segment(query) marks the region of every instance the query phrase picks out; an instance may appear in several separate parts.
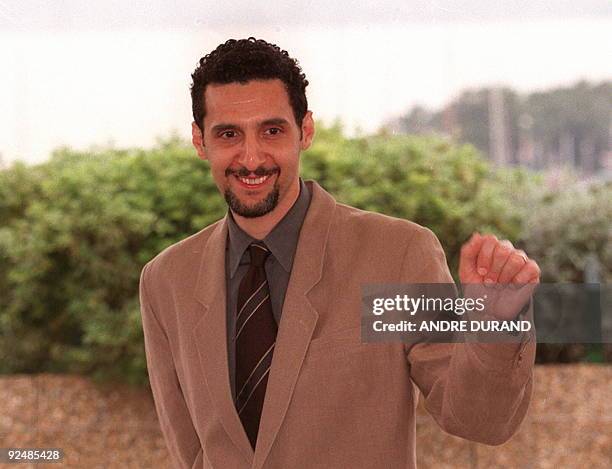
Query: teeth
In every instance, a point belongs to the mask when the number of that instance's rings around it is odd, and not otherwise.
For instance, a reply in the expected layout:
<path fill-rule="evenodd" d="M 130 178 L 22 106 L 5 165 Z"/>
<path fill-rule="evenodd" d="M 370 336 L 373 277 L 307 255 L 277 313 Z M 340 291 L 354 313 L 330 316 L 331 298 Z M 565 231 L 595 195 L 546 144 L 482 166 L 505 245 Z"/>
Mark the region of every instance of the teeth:
<path fill-rule="evenodd" d="M 270 176 L 262 176 L 264 177 L 254 178 L 247 178 L 239 177 L 240 180 L 244 183 L 250 185 L 257 185 L 262 183 Z"/>

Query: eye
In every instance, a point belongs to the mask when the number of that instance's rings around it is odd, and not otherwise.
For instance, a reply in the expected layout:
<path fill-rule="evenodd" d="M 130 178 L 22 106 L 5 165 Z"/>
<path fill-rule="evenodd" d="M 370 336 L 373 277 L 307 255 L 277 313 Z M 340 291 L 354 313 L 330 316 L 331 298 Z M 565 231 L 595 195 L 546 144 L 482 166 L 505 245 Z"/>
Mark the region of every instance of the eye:
<path fill-rule="evenodd" d="M 282 129 L 281 129 L 277 127 L 273 127 L 266 130 L 266 132 L 270 135 L 278 135 L 282 133 Z"/>
<path fill-rule="evenodd" d="M 223 138 L 224 139 L 228 139 L 232 138 L 236 136 L 236 132 L 233 130 L 227 130 L 219 133 L 219 137 Z"/>

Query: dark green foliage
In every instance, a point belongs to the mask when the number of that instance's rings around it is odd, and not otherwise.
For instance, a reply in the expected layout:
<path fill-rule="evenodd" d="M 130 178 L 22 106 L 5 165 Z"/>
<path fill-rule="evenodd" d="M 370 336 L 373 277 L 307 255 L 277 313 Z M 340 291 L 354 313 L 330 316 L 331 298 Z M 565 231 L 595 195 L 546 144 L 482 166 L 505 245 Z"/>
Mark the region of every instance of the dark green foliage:
<path fill-rule="evenodd" d="M 457 271 L 459 249 L 475 230 L 486 231 L 516 241 L 521 229 L 522 213 L 512 201 L 509 191 L 523 191 L 525 198 L 531 194 L 533 178 L 520 171 L 494 172 L 472 146 L 452 144 L 442 139 L 431 137 L 398 136 L 394 137 L 381 136 L 355 139 L 344 139 L 337 128 L 318 133 L 315 145 L 302 157 L 303 174 L 317 180 L 341 202 L 360 208 L 414 221 L 433 230 L 442 242 L 453 274 Z"/>
<path fill-rule="evenodd" d="M 164 248 L 196 232 L 225 215 L 226 206 L 211 177 L 207 164 L 198 159 L 189 144 L 172 138 L 149 150 L 100 150 L 83 153 L 64 149 L 57 151 L 48 163 L 30 167 L 19 164 L 0 172 L 0 359 L 0 373 L 53 371 L 83 373 L 103 379 L 117 379 L 135 383 L 147 382 L 138 298 L 138 278 L 143 265 Z M 412 220 L 429 227 L 439 236 L 455 273 L 459 247 L 476 228 L 516 240 L 522 227 L 521 205 L 512 200 L 509 193 L 528 194 L 532 178 L 521 172 L 494 173 L 472 147 L 455 145 L 436 138 L 396 137 L 344 138 L 338 126 L 319 130 L 314 146 L 302 156 L 303 177 L 315 179 L 344 203 Z"/>
<path fill-rule="evenodd" d="M 30 167 L 19 165 L 0 173 L 0 260 L 0 372 L 68 371 L 136 381 L 144 380 L 145 370 L 138 300 L 138 281 L 141 267 L 159 251 L 223 216 L 224 204 L 205 166 L 184 143 L 172 139 L 149 151 L 101 151 L 90 154 L 61 150 L 46 164 Z"/>

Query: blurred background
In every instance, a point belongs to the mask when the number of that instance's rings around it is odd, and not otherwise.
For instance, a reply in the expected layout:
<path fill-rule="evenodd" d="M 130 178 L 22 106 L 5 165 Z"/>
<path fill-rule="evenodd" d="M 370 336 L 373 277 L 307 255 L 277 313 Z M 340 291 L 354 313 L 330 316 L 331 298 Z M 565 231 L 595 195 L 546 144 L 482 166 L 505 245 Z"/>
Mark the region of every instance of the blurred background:
<path fill-rule="evenodd" d="M 302 156 L 302 176 L 316 179 L 339 200 L 352 205 L 416 221 L 432 229 L 443 243 L 452 271 L 456 272 L 459 248 L 475 230 L 494 233 L 525 249 L 543 268 L 543 281 L 608 285 L 612 274 L 611 110 L 612 106 L 612 3 L 603 0 L 555 1 L 414 0 L 273 2 L 149 1 L 0 1 L 0 401 L 8 403 L 0 412 L 0 446 L 64 446 L 67 467 L 110 466 L 163 467 L 167 457 L 148 390 L 138 299 L 138 278 L 143 265 L 161 250 L 224 216 L 226 209 L 206 166 L 190 147 L 190 75 L 201 57 L 229 38 L 258 37 L 277 44 L 298 59 L 310 83 L 306 92 L 318 126 L 314 146 Z M 448 436 L 420 409 L 418 453 L 421 467 L 607 467 L 612 457 L 612 405 L 607 398 L 612 377 L 610 344 L 539 344 L 533 405 L 520 433 L 500 448 L 489 448 Z M 610 330 L 609 310 L 603 310 L 600 328 Z"/>

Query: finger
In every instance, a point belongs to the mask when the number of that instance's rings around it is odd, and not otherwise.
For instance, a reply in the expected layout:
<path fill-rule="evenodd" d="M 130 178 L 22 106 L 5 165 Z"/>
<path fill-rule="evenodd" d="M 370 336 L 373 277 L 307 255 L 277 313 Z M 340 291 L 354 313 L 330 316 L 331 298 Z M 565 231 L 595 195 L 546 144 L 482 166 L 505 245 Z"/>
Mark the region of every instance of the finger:
<path fill-rule="evenodd" d="M 515 249 L 514 252 L 514 254 L 518 254 L 520 256 L 524 259 L 524 263 L 527 263 L 529 260 L 528 256 L 526 255 L 525 251 L 524 251 L 520 249 Z"/>
<path fill-rule="evenodd" d="M 475 269 L 477 257 L 483 242 L 484 242 L 484 238 L 478 232 L 474 232 L 468 241 L 462 246 L 461 251 L 461 259 L 469 265 L 474 266 L 474 270 Z"/>
<path fill-rule="evenodd" d="M 485 281 L 489 280 L 494 282 L 497 281 L 500 274 L 504 266 L 510 257 L 514 250 L 514 248 L 511 242 L 507 240 L 503 240 L 498 242 L 494 249 L 491 266 L 490 270 Z"/>
<path fill-rule="evenodd" d="M 521 269 L 517 275 L 513 278 L 512 283 L 518 284 L 537 283 L 539 282 L 540 273 L 540 269 L 536 262 L 530 259 L 525 264 Z"/>
<path fill-rule="evenodd" d="M 498 282 L 502 284 L 510 283 L 512 279 L 516 276 L 527 262 L 523 257 L 518 251 L 514 251 L 509 257 L 507 261 L 504 265 L 502 270 L 498 278 Z"/>
<path fill-rule="evenodd" d="M 492 235 L 486 235 L 483 242 L 478 255 L 477 262 L 477 271 L 479 275 L 484 276 L 489 272 L 491 265 L 493 254 L 493 252 L 498 241 L 496 237 Z"/>
<path fill-rule="evenodd" d="M 472 279 L 470 281 L 477 281 L 478 275 L 476 271 L 476 262 L 479 250 L 483 242 L 483 238 L 479 233 L 475 232 L 469 240 L 462 246 L 459 261 L 459 274 L 461 279 Z"/>
<path fill-rule="evenodd" d="M 533 277 L 526 283 L 531 284 L 539 284 L 540 282 L 540 275 Z"/>

